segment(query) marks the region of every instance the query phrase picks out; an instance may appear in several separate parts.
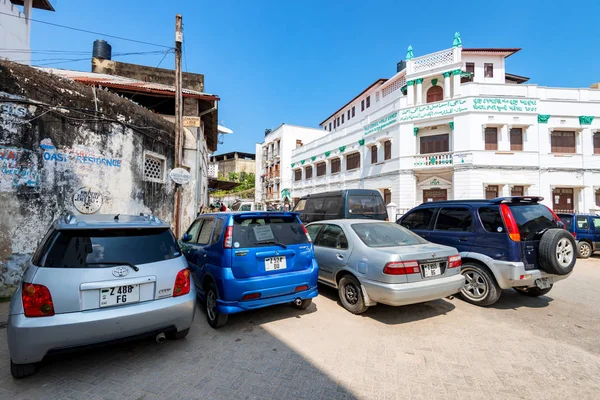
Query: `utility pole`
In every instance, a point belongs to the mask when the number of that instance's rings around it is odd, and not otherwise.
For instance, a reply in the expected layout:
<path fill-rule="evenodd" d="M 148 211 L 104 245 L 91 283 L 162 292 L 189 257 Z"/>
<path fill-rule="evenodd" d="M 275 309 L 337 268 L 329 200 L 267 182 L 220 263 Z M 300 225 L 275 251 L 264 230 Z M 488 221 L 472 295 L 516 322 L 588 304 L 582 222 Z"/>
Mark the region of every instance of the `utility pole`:
<path fill-rule="evenodd" d="M 175 168 L 180 168 L 182 164 L 182 139 L 183 109 L 182 86 L 182 68 L 181 63 L 183 35 L 182 26 L 182 15 L 176 14 L 175 51 L 175 137 Z M 175 186 L 175 201 L 174 214 L 175 236 L 179 239 L 181 227 L 181 193 L 182 189 L 181 185 L 176 183 Z"/>

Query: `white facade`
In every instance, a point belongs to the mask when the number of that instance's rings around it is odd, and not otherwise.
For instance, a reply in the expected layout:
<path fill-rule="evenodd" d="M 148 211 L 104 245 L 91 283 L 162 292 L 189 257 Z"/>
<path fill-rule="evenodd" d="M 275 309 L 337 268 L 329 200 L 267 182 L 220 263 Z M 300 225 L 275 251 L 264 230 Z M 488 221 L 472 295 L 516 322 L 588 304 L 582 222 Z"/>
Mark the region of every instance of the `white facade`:
<path fill-rule="evenodd" d="M 12 4 L 11 0 L 0 0 L 0 50 L 0 58 L 6 58 L 12 61 L 19 62 L 23 64 L 30 64 L 31 57 L 30 38 L 30 21 L 33 5 L 33 0 L 24 0 L 24 6 L 20 7 Z M 43 9 L 54 11 L 49 1 L 42 2 Z"/>
<path fill-rule="evenodd" d="M 505 59 L 520 49 L 463 49 L 459 44 L 450 49 L 416 58 L 407 57 L 406 68 L 382 84 L 376 84 L 321 123 L 328 132 L 332 122 L 332 129 L 325 136 L 294 151 L 291 162 L 302 172 L 302 179 L 292 182 L 292 197 L 297 198 L 311 193 L 348 188 L 379 189 L 389 201 L 397 205 L 400 213 L 422 202 L 446 199 L 462 199 L 517 195 L 541 195 L 548 206 L 557 210 L 572 210 L 582 212 L 600 211 L 600 89 L 550 88 L 511 82 L 523 82 L 528 79 L 505 73 Z M 347 110 L 369 96 L 371 106 L 362 114 L 347 120 Z M 340 160 L 340 172 L 331 172 L 336 159 Z M 312 168 L 312 177 L 307 180 L 307 168 Z M 355 157 L 359 157 L 360 166 L 350 170 L 356 163 Z M 346 116 L 343 125 L 340 116 L 344 111 Z"/>
<path fill-rule="evenodd" d="M 256 144 L 256 161 L 255 201 L 275 206 L 282 205 L 286 196 L 291 201 L 292 168 L 290 162 L 294 150 L 325 135 L 324 130 L 283 124 L 274 130 L 266 134 L 263 142 Z"/>

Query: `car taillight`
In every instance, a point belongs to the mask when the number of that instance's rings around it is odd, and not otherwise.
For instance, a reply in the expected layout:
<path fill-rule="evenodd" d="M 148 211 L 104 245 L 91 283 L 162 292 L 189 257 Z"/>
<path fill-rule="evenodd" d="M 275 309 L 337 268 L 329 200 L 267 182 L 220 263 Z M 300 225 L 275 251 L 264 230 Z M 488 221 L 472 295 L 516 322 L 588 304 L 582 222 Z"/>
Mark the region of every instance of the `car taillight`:
<path fill-rule="evenodd" d="M 393 275 L 406 275 L 411 274 L 420 273 L 420 269 L 419 265 L 417 261 L 409 261 L 405 262 L 391 262 L 386 264 L 383 270 L 383 273 Z"/>
<path fill-rule="evenodd" d="M 25 317 L 38 317 L 51 316 L 55 315 L 51 294 L 47 287 L 37 284 L 23 283 L 22 288 L 22 299 Z"/>
<path fill-rule="evenodd" d="M 312 243 L 312 240 L 305 226 L 303 225 L 301 225 L 304 233 L 305 233 L 306 236 L 309 243 Z"/>
<path fill-rule="evenodd" d="M 575 238 L 577 238 L 577 233 L 575 232 L 571 232 L 572 236 Z"/>
<path fill-rule="evenodd" d="M 460 267 L 462 264 L 462 260 L 460 255 L 454 255 L 456 256 L 452 256 L 448 257 L 448 268 L 453 268 Z"/>
<path fill-rule="evenodd" d="M 179 271 L 176 277 L 175 283 L 173 291 L 173 297 L 176 297 L 188 294 L 190 292 L 191 284 L 190 272 L 189 269 L 184 269 Z"/>
<path fill-rule="evenodd" d="M 232 248 L 233 246 L 233 226 L 228 226 L 226 229 L 225 233 L 224 242 L 224 248 Z"/>
<path fill-rule="evenodd" d="M 509 235 L 510 239 L 516 242 L 520 242 L 520 235 L 517 224 L 511 211 L 508 205 L 504 204 L 500 204 L 500 210 Z"/>

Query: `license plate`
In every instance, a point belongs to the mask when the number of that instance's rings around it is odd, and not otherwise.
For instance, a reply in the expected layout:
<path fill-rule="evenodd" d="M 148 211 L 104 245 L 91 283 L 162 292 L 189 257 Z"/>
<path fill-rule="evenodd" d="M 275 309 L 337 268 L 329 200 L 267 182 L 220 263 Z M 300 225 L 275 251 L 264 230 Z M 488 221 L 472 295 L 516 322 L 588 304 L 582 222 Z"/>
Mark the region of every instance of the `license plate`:
<path fill-rule="evenodd" d="M 421 264 L 421 267 L 423 271 L 423 274 L 425 278 L 430 277 L 441 275 L 441 268 L 439 263 L 430 263 L 426 264 Z"/>
<path fill-rule="evenodd" d="M 107 307 L 138 302 L 139 302 L 140 298 L 139 289 L 139 285 L 126 285 L 120 286 L 100 289 L 100 307 Z"/>
<path fill-rule="evenodd" d="M 538 278 L 540 279 L 536 279 L 535 282 L 538 288 L 542 289 L 546 289 L 551 287 L 552 283 L 550 279 L 548 278 Z"/>
<path fill-rule="evenodd" d="M 265 270 L 268 271 L 272 271 L 277 270 L 286 269 L 286 258 L 283 256 L 277 256 L 279 257 L 275 257 L 265 258 Z"/>

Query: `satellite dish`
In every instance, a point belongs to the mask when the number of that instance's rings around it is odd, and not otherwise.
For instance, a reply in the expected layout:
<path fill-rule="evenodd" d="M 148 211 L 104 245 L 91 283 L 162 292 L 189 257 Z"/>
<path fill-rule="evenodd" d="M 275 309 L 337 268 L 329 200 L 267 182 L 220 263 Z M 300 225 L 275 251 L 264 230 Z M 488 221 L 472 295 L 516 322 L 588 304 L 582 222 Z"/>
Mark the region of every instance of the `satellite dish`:
<path fill-rule="evenodd" d="M 234 132 L 230 129 L 225 127 L 226 126 L 218 125 L 218 132 L 222 134 L 231 134 Z"/>

